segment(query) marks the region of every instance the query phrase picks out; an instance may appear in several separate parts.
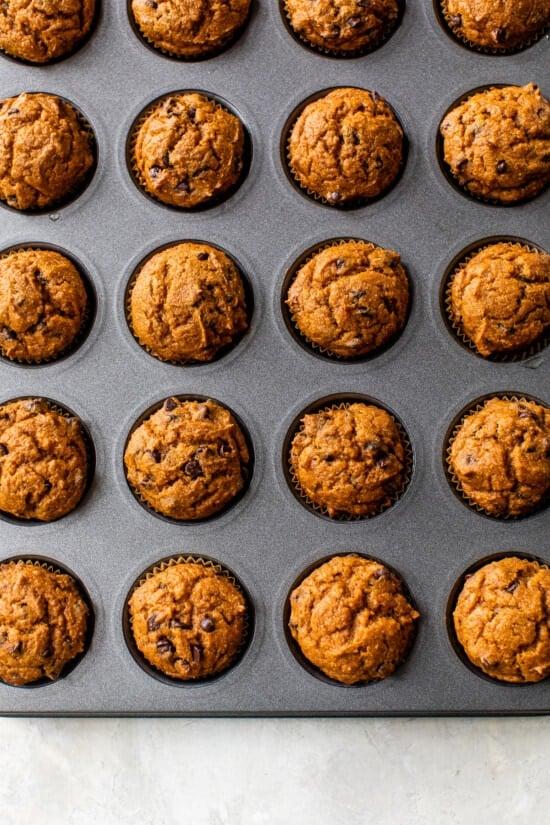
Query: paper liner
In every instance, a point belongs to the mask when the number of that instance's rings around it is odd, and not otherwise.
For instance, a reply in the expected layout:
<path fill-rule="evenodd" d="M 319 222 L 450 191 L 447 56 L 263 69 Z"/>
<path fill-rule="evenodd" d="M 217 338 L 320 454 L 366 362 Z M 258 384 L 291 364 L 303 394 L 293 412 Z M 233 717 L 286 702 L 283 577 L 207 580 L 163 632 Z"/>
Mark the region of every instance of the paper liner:
<path fill-rule="evenodd" d="M 449 36 L 462 46 L 470 50 L 484 55 L 495 56 L 510 56 L 522 52 L 536 43 L 550 30 L 550 26 L 543 27 L 540 31 L 516 46 L 510 48 L 502 49 L 493 48 L 488 46 L 481 46 L 470 41 L 454 28 L 447 10 L 445 0 L 434 0 L 434 5 L 437 19 L 444 31 Z"/>

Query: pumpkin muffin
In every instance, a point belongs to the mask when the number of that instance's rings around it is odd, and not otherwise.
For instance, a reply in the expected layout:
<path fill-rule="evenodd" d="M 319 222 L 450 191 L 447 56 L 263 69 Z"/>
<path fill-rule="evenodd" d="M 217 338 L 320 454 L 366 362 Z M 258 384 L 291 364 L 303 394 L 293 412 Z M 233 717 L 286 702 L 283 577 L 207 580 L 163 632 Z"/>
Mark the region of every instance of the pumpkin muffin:
<path fill-rule="evenodd" d="M 58 678 L 66 665 L 85 649 L 88 617 L 89 610 L 71 576 L 48 570 L 40 565 L 21 562 L 0 564 L 0 680 L 11 685 L 25 685 L 45 678 L 54 680 Z"/>
<path fill-rule="evenodd" d="M 396 575 L 379 562 L 353 555 L 335 557 L 319 566 L 295 588 L 290 597 L 291 609 L 289 627 L 292 635 L 306 659 L 330 678 L 347 685 L 380 680 L 390 676 L 404 659 L 412 643 L 419 614 L 409 602 Z"/>
<path fill-rule="evenodd" d="M 454 34 L 474 47 L 504 52 L 526 45 L 550 24 L 550 6 L 546 0 L 443 0 L 442 5 L 446 21 Z"/>
<path fill-rule="evenodd" d="M 176 398 L 168 398 L 162 406 L 132 432 L 125 450 L 124 459 L 128 481 L 137 496 L 158 513 L 179 520 L 204 519 L 217 513 L 236 497 L 244 487 L 250 456 L 243 433 L 230 412 L 213 401 L 181 401 Z"/>
<path fill-rule="evenodd" d="M 137 647 L 150 664 L 169 677 L 180 680 L 192 680 L 208 678 L 224 671 L 232 664 L 245 642 L 247 626 L 247 606 L 244 596 L 228 577 L 203 564 L 184 561 L 152 573 L 134 591 L 129 600 L 129 609 L 132 631 Z"/>
<path fill-rule="evenodd" d="M 512 683 L 529 683 L 541 681 L 550 674 L 550 570 L 537 562 L 515 557 L 507 557 L 485 565 L 467 577 L 458 598 L 453 614 L 454 626 L 457 638 L 469 660 L 491 678 Z"/>
<path fill-rule="evenodd" d="M 301 493 L 311 502 L 332 517 L 352 516 L 366 517 L 375 515 L 391 505 L 405 486 L 407 475 L 407 450 L 397 423 L 389 413 L 378 407 L 361 402 L 304 415 L 300 429 L 292 441 L 290 456 L 290 464 Z"/>
<path fill-rule="evenodd" d="M 454 106 L 444 118 L 440 127 L 443 143 L 444 159 L 457 183 L 475 197 L 504 204 L 511 204 L 537 196 L 550 182 L 550 102 L 544 98 L 536 85 L 532 83 L 522 87 L 516 86 L 497 87 L 476 93 Z"/>
<path fill-rule="evenodd" d="M 285 9 L 291 28 L 305 41 L 310 45 L 325 51 L 344 54 L 364 51 L 377 45 L 389 34 L 396 24 L 399 17 L 400 9 L 398 0 L 345 0 L 336 4 L 329 0 L 286 0 Z"/>
<path fill-rule="evenodd" d="M 468 501 L 494 517 L 516 517 L 530 513 L 543 503 L 550 491 L 550 410 L 533 401 L 492 398 L 478 410 L 467 415 L 453 438 L 448 458 L 450 470 Z"/>
<path fill-rule="evenodd" d="M 305 338 L 329 353 L 346 358 L 372 353 L 392 340 L 403 328 L 406 322 L 409 303 L 409 282 L 398 253 L 364 242 L 351 240 L 333 245 L 318 252 L 301 267 L 289 289 L 286 302 L 296 325 Z"/>
<path fill-rule="evenodd" d="M 495 243 L 477 252 L 465 265 L 458 269 L 451 282 L 451 310 L 453 323 L 474 345 L 478 352 L 485 357 L 497 354 L 506 354 L 534 345 L 550 328 L 550 254 L 518 244 L 506 243 Z"/>
<path fill-rule="evenodd" d="M 173 56 L 192 59 L 209 56 L 220 51 L 233 40 L 245 23 L 249 12 L 250 0 L 190 0 L 132 0 L 131 9 L 135 23 L 146 40 L 156 48 Z"/>
<path fill-rule="evenodd" d="M 72 262 L 59 252 L 45 249 L 22 249 L 13 251 L 0 258 L 0 351 L 5 358 L 37 364 L 57 357 L 70 347 L 82 329 L 87 309 L 87 293 L 80 274 Z"/>
<path fill-rule="evenodd" d="M 225 253 L 208 244 L 186 242 L 171 246 L 153 254 L 138 273 L 131 290 L 129 311 L 131 328 L 138 341 L 152 354 L 161 359 L 180 363 L 210 361 L 223 349 L 231 345 L 247 329 L 248 323 L 243 282 L 237 267 Z"/>
<path fill-rule="evenodd" d="M 226 193 L 238 183 L 243 169 L 244 131 L 239 119 L 214 101 L 201 94 L 190 92 L 169 95 L 149 109 L 136 125 L 132 155 L 139 182 L 152 197 L 168 205 L 186 209 L 203 206 Z"/>
<path fill-rule="evenodd" d="M 53 2 L 41 0 L 4 0 L 0 5 L 0 48 L 11 56 L 33 63 L 42 64 L 64 57 L 73 52 L 89 33 L 94 23 L 96 11 L 96 0 L 57 0 Z"/>

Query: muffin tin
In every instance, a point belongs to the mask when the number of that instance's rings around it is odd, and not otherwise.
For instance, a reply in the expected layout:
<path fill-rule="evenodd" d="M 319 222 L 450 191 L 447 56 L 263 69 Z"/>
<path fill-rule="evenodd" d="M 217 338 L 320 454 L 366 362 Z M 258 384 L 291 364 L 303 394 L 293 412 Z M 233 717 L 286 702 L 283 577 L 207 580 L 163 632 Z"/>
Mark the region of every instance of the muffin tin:
<path fill-rule="evenodd" d="M 523 688 L 497 683 L 463 666 L 447 629 L 447 604 L 454 585 L 473 564 L 496 553 L 531 554 L 550 564 L 550 509 L 513 522 L 485 518 L 460 502 L 447 481 L 443 459 L 446 432 L 457 415 L 475 399 L 494 393 L 537 396 L 550 405 L 550 363 L 546 349 L 524 360 L 497 364 L 478 357 L 449 332 L 440 303 L 440 286 L 447 267 L 461 251 L 495 236 L 518 236 L 535 246 L 550 248 L 550 191 L 519 207 L 494 207 L 463 196 L 450 185 L 437 163 L 436 138 L 439 121 L 453 101 L 482 84 L 538 82 L 547 98 L 548 41 L 544 39 L 516 55 L 494 58 L 462 48 L 440 27 L 431 0 L 408 4 L 400 26 L 385 44 L 365 57 L 337 60 L 302 47 L 286 31 L 277 2 L 257 0 L 242 36 L 222 54 L 206 61 L 172 61 L 144 46 L 130 26 L 125 2 L 103 1 L 100 22 L 89 41 L 70 58 L 44 68 L 26 66 L 1 57 L 0 97 L 39 89 L 65 96 L 87 115 L 99 145 L 97 168 L 88 188 L 72 202 L 44 215 L 1 210 L 0 247 L 48 244 L 64 249 L 86 268 L 97 294 L 97 312 L 86 344 L 62 360 L 34 369 L 0 361 L 1 402 L 19 396 L 46 396 L 76 411 L 88 427 L 96 450 L 96 473 L 89 494 L 73 513 L 55 523 L 29 526 L 0 520 L 1 559 L 39 555 L 73 571 L 86 588 L 94 609 L 95 629 L 87 654 L 66 677 L 29 691 L 0 684 L 0 713 L 19 715 L 353 715 L 530 714 L 550 712 L 550 681 Z M 379 559 L 401 575 L 421 614 L 416 641 L 408 658 L 391 678 L 352 689 L 317 678 L 294 657 L 284 627 L 285 603 L 293 583 L 322 558 L 341 552 L 357 552 Z M 126 482 L 121 458 L 128 432 L 142 412 L 169 395 L 211 396 L 231 408 L 245 425 L 254 447 L 254 472 L 243 498 L 219 517 L 196 524 L 177 524 L 155 517 L 135 500 Z M 138 666 L 125 641 L 123 617 L 127 595 L 144 570 L 171 555 L 210 557 L 232 572 L 249 595 L 254 617 L 253 633 L 239 663 L 218 679 L 192 685 L 165 683 Z M 407 491 L 397 504 L 374 518 L 349 522 L 320 518 L 297 502 L 286 476 L 282 450 L 289 429 L 300 411 L 324 398 L 358 393 L 394 410 L 410 437 L 415 464 Z M 281 292 L 290 268 L 303 253 L 331 238 L 357 237 L 399 251 L 414 287 L 409 323 L 394 344 L 372 359 L 352 363 L 316 357 L 290 334 L 281 307 Z M 255 295 L 251 330 L 231 352 L 211 364 L 188 367 L 162 363 L 137 346 L 125 319 L 125 289 L 135 268 L 155 248 L 189 238 L 215 243 L 235 257 L 248 275 Z M 333 86 L 358 86 L 377 91 L 396 108 L 409 142 L 407 163 L 395 188 L 373 203 L 348 211 L 326 207 L 302 195 L 288 180 L 281 156 L 281 135 L 290 113 L 310 96 Z M 239 113 L 252 142 L 249 174 L 232 197 L 204 212 L 165 209 L 136 188 L 125 161 L 129 129 L 143 108 L 173 90 L 197 88 L 219 97 Z"/>

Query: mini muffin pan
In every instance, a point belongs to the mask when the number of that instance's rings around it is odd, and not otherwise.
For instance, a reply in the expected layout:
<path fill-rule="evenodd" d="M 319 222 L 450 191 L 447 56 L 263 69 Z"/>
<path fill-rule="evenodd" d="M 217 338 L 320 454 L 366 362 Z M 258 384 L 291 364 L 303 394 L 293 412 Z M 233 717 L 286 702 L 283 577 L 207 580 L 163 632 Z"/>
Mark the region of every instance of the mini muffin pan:
<path fill-rule="evenodd" d="M 498 683 L 465 666 L 453 644 L 447 621 L 449 597 L 465 572 L 481 560 L 500 553 L 534 556 L 550 564 L 550 507 L 519 520 L 490 520 L 463 503 L 447 480 L 444 458 L 448 428 L 472 401 L 494 393 L 533 396 L 550 405 L 550 361 L 548 348 L 522 359 L 500 363 L 478 357 L 455 340 L 440 299 L 443 274 L 462 252 L 495 237 L 525 238 L 530 245 L 550 249 L 550 191 L 518 206 L 502 208 L 464 197 L 444 176 L 436 152 L 438 123 L 453 102 L 481 85 L 538 83 L 548 98 L 548 41 L 544 38 L 514 56 L 487 56 L 461 47 L 442 29 L 431 0 L 408 3 L 399 27 L 381 48 L 357 59 L 335 59 L 303 47 L 287 31 L 277 2 L 258 0 L 240 38 L 220 55 L 204 61 L 173 61 L 145 46 L 129 23 L 126 3 L 104 0 L 100 22 L 89 41 L 69 58 L 44 68 L 23 65 L 1 56 L 0 97 L 41 90 L 64 96 L 87 116 L 97 141 L 97 167 L 87 189 L 67 204 L 40 215 L 1 209 L 0 247 L 48 245 L 65 250 L 89 272 L 97 298 L 96 318 L 86 342 L 65 358 L 34 369 L 0 360 L 1 401 L 29 395 L 50 398 L 78 414 L 89 430 L 96 452 L 95 478 L 87 495 L 74 511 L 56 523 L 32 525 L 0 519 L 0 560 L 21 556 L 44 557 L 74 572 L 88 592 L 96 620 L 92 640 L 78 666 L 56 681 L 27 691 L 0 684 L 0 713 L 18 715 L 157 715 L 161 716 L 534 714 L 550 712 L 550 680 L 523 688 Z M 389 679 L 351 689 L 319 677 L 297 660 L 285 630 L 285 605 L 292 585 L 321 560 L 337 553 L 359 553 L 379 560 L 399 573 L 421 614 L 415 643 L 403 664 Z M 126 482 L 122 458 L 127 435 L 144 411 L 171 395 L 214 398 L 231 409 L 243 423 L 254 449 L 253 474 L 242 498 L 217 517 L 198 523 L 176 523 L 156 516 L 137 501 Z M 190 369 L 156 360 L 137 344 L 127 326 L 125 307 L 126 288 L 134 270 L 154 249 L 190 238 L 217 245 L 232 254 L 254 289 L 254 312 L 249 331 L 225 357 Z M 135 582 L 160 561 L 181 555 L 215 560 L 239 581 L 251 602 L 251 634 L 238 662 L 218 678 L 183 688 L 142 668 L 129 648 L 125 604 Z M 333 397 L 344 399 L 363 395 L 394 412 L 410 439 L 415 464 L 406 493 L 377 517 L 343 522 L 318 516 L 295 498 L 284 457 L 287 434 L 303 410 Z M 359 238 L 400 252 L 414 287 L 408 324 L 394 343 L 371 359 L 350 361 L 318 357 L 291 334 L 281 300 L 290 268 L 304 252 L 335 238 Z M 353 210 L 330 208 L 304 194 L 287 177 L 283 133 L 291 113 L 312 95 L 339 85 L 375 90 L 395 108 L 408 139 L 408 158 L 399 181 L 385 196 Z M 237 112 L 247 130 L 251 148 L 248 174 L 231 196 L 205 211 L 172 210 L 149 198 L 135 185 L 125 158 L 129 132 L 139 113 L 161 96 L 182 89 L 200 89 Z"/>

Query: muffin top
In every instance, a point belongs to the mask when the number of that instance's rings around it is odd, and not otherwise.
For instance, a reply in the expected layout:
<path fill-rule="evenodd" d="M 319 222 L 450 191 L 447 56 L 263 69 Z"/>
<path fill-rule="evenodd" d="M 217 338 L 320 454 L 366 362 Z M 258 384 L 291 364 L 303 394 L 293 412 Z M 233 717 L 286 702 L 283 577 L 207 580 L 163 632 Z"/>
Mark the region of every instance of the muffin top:
<path fill-rule="evenodd" d="M 206 56 L 219 51 L 233 39 L 245 22 L 250 8 L 250 0 L 170 0 L 132 0 L 131 7 L 135 22 L 143 35 L 153 46 L 174 56 L 192 58 Z"/>
<path fill-rule="evenodd" d="M 36 363 L 49 360 L 59 355 L 71 345 L 82 328 L 87 306 L 87 293 L 81 277 L 73 263 L 63 255 L 55 251 L 43 249 L 24 249 L 13 251 L 0 259 L 0 351 L 7 358 Z"/>
<path fill-rule="evenodd" d="M 406 479 L 406 450 L 399 428 L 391 415 L 381 408 L 359 402 L 343 407 L 336 407 L 305 415 L 291 445 L 290 460 L 292 469 L 301 491 L 312 502 L 332 517 L 347 516 L 373 516 L 389 506 L 402 489 Z"/>
<path fill-rule="evenodd" d="M 550 631 L 548 621 L 550 609 L 550 570 L 537 562 L 513 557 L 508 557 L 487 564 L 468 577 L 458 598 L 453 616 L 456 635 L 469 660 L 489 676 L 506 682 L 525 683 L 540 681 L 550 675 Z"/>
<path fill-rule="evenodd" d="M 239 119 L 212 100 L 198 93 L 171 94 L 150 109 L 136 127 L 133 157 L 139 176 L 139 181 L 150 195 L 166 204 L 182 208 L 190 208 L 203 205 L 226 192 L 238 182 L 243 168 L 244 130 Z"/>
<path fill-rule="evenodd" d="M 479 353 L 486 357 L 499 353 L 506 353 L 533 345 L 550 327 L 550 254 L 533 249 L 529 249 L 520 244 L 495 243 L 477 252 L 453 277 L 451 287 L 451 309 L 454 322 L 475 346 Z"/>
<path fill-rule="evenodd" d="M 169 397 L 160 408 L 134 430 L 127 443 L 124 458 L 128 481 L 138 496 L 156 511 L 166 516 L 181 520 L 195 520 L 209 517 L 218 512 L 234 498 L 244 486 L 246 470 L 250 458 L 244 435 L 230 412 L 213 401 L 182 401 Z"/>
<path fill-rule="evenodd" d="M 550 490 L 550 409 L 531 401 L 492 398 L 479 410 L 468 415 L 460 426 L 452 442 L 449 457 L 450 467 L 468 500 L 491 515 L 499 517 L 522 516 L 532 511 L 543 502 Z"/>
<path fill-rule="evenodd" d="M 285 7 L 288 19 L 292 28 L 299 36 L 310 44 L 323 50 L 334 52 L 351 53 L 366 49 L 377 44 L 391 31 L 399 16 L 399 0 L 344 0 L 338 3 L 326 0 L 286 0 Z"/>
<path fill-rule="evenodd" d="M 53 3 L 42 0 L 4 0 L 0 5 L 0 48 L 13 57 L 34 63 L 42 64 L 69 55 L 89 32 L 93 24 L 96 10 L 96 0 L 57 0 Z"/>
<path fill-rule="evenodd" d="M 409 602 L 396 575 L 379 562 L 353 555 L 335 557 L 319 566 L 299 584 L 290 596 L 291 611 L 289 625 L 291 633 L 306 658 L 330 678 L 347 685 L 383 679 L 391 675 L 407 654 L 414 637 L 415 623 L 420 615 Z"/>
<path fill-rule="evenodd" d="M 291 129 L 288 151 L 289 168 L 300 185 L 333 206 L 340 206 L 376 197 L 389 188 L 399 173 L 403 159 L 403 131 L 389 104 L 375 92 L 354 88 L 338 88 L 307 104 Z"/>
<path fill-rule="evenodd" d="M 132 631 L 138 649 L 153 666 L 166 675 L 179 680 L 192 680 L 210 677 L 221 672 L 230 666 L 245 641 L 247 608 L 243 594 L 226 576 L 201 563 L 181 562 L 152 573 L 132 593 L 129 602 Z"/>
<path fill-rule="evenodd" d="M 407 276 L 397 253 L 359 240 L 335 244 L 318 252 L 301 267 L 288 291 L 287 302 L 295 324 L 306 338 L 328 352 L 343 357 L 361 356 L 374 351 L 389 342 L 405 326 L 409 302 L 409 285 Z"/>
<path fill-rule="evenodd" d="M 533 197 L 543 190 L 550 181 L 550 102 L 545 99 L 536 85 L 532 83 L 522 87 L 506 86 L 475 93 L 456 106 L 444 117 L 440 128 L 443 139 L 444 159 L 459 184 L 474 196 L 502 203 L 512 203 Z"/>
<path fill-rule="evenodd" d="M 136 337 L 152 354 L 164 360 L 180 362 L 197 361 L 202 362 L 211 361 L 220 350 L 228 346 L 246 330 L 248 323 L 243 284 L 240 273 L 231 259 L 223 251 L 204 243 L 185 242 L 171 246 L 152 255 L 139 272 L 132 288 L 130 299 L 130 324 Z"/>
<path fill-rule="evenodd" d="M 76 418 L 70 418 L 54 410 L 48 402 L 38 398 L 13 401 L 0 406 L 0 510 L 22 519 L 34 519 L 47 522 L 60 518 L 74 509 L 84 494 L 87 478 L 87 452 L 80 421 Z"/>
<path fill-rule="evenodd" d="M 34 682 L 43 678 L 54 679 L 58 678 L 65 665 L 85 649 L 88 608 L 71 577 L 34 564 L 18 562 L 0 564 L 0 679 L 10 685 L 22 685 Z"/>
<path fill-rule="evenodd" d="M 455 34 L 475 46 L 500 51 L 504 51 L 516 48 L 528 43 L 531 39 L 544 30 L 550 22 L 550 6 L 546 0 L 443 0 L 443 6 L 447 22 Z"/>

